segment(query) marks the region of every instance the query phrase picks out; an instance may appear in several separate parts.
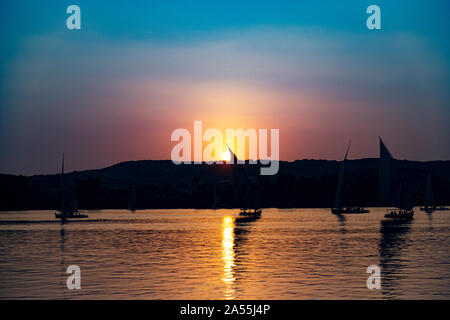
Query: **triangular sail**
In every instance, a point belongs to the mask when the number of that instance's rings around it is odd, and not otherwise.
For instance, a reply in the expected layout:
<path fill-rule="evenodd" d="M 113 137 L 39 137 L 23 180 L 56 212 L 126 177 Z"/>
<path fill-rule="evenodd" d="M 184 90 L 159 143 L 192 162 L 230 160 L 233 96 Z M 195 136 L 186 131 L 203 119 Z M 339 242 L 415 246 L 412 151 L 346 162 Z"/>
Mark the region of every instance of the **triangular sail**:
<path fill-rule="evenodd" d="M 237 203 L 241 209 L 261 209 L 261 201 L 248 176 L 242 165 L 243 164 L 238 163 L 238 159 L 232 150 L 228 148 L 232 156 L 233 163 L 232 166 L 232 173 L 233 181 Z"/>
<path fill-rule="evenodd" d="M 380 167 L 379 171 L 380 187 L 380 199 L 384 205 L 391 205 L 403 210 L 411 210 L 414 206 L 414 202 L 412 197 L 409 193 L 403 182 L 401 181 L 400 176 L 395 165 L 394 159 L 380 137 Z"/>
<path fill-rule="evenodd" d="M 344 182 L 345 170 L 346 162 L 351 142 L 350 140 L 347 150 L 343 161 L 341 167 L 339 177 L 338 187 L 337 190 L 334 203 L 334 208 L 341 208 L 342 204 L 342 190 Z"/>
<path fill-rule="evenodd" d="M 392 163 L 393 159 L 389 151 L 385 145 L 380 136 L 379 140 L 380 144 L 380 155 L 379 172 L 379 176 L 380 198 L 381 202 L 386 205 L 390 204 L 391 200 L 391 179 Z"/>

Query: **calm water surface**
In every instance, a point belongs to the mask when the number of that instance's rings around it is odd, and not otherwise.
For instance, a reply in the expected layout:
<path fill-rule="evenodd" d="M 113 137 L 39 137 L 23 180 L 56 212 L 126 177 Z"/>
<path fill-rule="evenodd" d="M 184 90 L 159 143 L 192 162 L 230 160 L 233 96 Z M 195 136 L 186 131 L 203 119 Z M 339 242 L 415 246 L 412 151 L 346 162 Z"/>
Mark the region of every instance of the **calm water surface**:
<path fill-rule="evenodd" d="M 142 210 L 134 214 L 124 210 L 88 211 L 89 220 L 61 225 L 53 217 L 53 211 L 0 212 L 0 298 L 55 299 L 311 299 L 450 299 L 450 211 L 436 212 L 430 215 L 417 210 L 414 221 L 403 223 L 388 223 L 383 219 L 384 208 L 373 208 L 370 214 L 350 215 L 340 218 L 323 209 L 266 209 L 260 219 L 253 221 L 241 221 L 235 210 Z M 368 290 L 366 286 L 367 275 L 366 270 L 369 265 L 379 265 L 382 271 L 381 290 Z M 81 269 L 81 290 L 68 290 L 66 286 L 66 267 L 77 264 Z"/>

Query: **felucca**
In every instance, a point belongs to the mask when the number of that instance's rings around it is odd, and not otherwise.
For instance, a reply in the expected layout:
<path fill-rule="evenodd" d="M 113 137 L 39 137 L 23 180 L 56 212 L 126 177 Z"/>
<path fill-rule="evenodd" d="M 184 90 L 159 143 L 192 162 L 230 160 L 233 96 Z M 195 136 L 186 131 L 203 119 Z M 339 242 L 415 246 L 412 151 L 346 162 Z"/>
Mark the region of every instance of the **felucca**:
<path fill-rule="evenodd" d="M 261 216 L 262 212 L 261 205 L 261 201 L 257 192 L 251 182 L 242 164 L 238 163 L 238 159 L 232 150 L 228 147 L 229 150 L 233 158 L 232 167 L 232 175 L 233 183 L 235 191 L 235 196 L 238 204 L 240 208 L 240 216 Z"/>
<path fill-rule="evenodd" d="M 59 218 L 64 221 L 64 220 L 72 218 L 88 218 L 88 215 L 82 214 L 78 211 L 78 205 L 75 197 L 66 187 L 64 180 L 64 152 L 63 154 L 62 161 L 61 180 L 60 209 L 55 214 L 55 218 Z"/>
<path fill-rule="evenodd" d="M 364 208 L 360 207 L 356 207 L 348 206 L 344 207 L 342 206 L 343 194 L 343 189 L 345 177 L 345 172 L 346 162 L 349 151 L 350 146 L 352 141 L 350 141 L 343 161 L 341 167 L 339 177 L 338 185 L 337 189 L 333 208 L 330 209 L 333 214 L 354 214 L 369 213 L 370 211 Z"/>
<path fill-rule="evenodd" d="M 380 143 L 380 166 L 379 170 L 380 188 L 380 197 L 383 204 L 394 207 L 387 210 L 385 217 L 395 219 L 412 219 L 414 215 L 414 203 L 412 198 L 405 186 L 399 175 L 395 164 L 395 160 L 385 145 L 380 137 L 379 139 Z"/>

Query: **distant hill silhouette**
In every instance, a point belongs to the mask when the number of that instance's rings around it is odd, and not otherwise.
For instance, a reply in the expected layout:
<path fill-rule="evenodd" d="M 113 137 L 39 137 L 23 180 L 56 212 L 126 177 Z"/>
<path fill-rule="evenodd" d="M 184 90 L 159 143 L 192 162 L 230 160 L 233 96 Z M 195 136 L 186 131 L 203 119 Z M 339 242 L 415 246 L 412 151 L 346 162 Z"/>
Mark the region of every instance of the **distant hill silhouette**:
<path fill-rule="evenodd" d="M 234 191 L 231 181 L 231 165 L 175 165 L 169 160 L 144 160 L 124 162 L 102 169 L 71 172 L 65 175 L 65 183 L 70 186 L 78 201 L 80 209 L 128 208 L 132 188 L 136 190 L 135 205 L 138 209 L 149 208 L 210 208 L 214 200 L 214 183 L 221 207 L 235 207 Z M 244 165 L 262 198 L 264 207 L 330 207 L 334 200 L 341 162 L 324 160 L 299 160 L 291 162 L 281 161 L 279 173 L 273 176 L 259 176 L 259 165 Z M 36 175 L 31 177 L 0 174 L 0 210 L 57 209 L 59 205 L 60 175 Z M 431 172 L 434 195 L 438 204 L 450 204 L 450 161 L 433 161 L 425 162 L 396 160 L 397 165 L 417 205 L 422 205 L 425 195 L 427 174 Z M 378 159 L 369 159 L 349 160 L 346 175 L 346 185 L 344 189 L 344 202 L 354 205 L 374 206 L 378 204 Z"/>

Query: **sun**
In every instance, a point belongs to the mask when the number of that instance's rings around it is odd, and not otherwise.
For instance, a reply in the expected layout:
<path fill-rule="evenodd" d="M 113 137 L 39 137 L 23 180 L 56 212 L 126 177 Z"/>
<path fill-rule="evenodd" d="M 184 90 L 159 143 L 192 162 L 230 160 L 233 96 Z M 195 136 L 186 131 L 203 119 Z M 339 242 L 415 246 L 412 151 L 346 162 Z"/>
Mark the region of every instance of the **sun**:
<path fill-rule="evenodd" d="M 222 159 L 225 161 L 229 162 L 231 159 L 231 155 L 229 151 L 227 150 L 225 150 L 222 154 Z"/>

